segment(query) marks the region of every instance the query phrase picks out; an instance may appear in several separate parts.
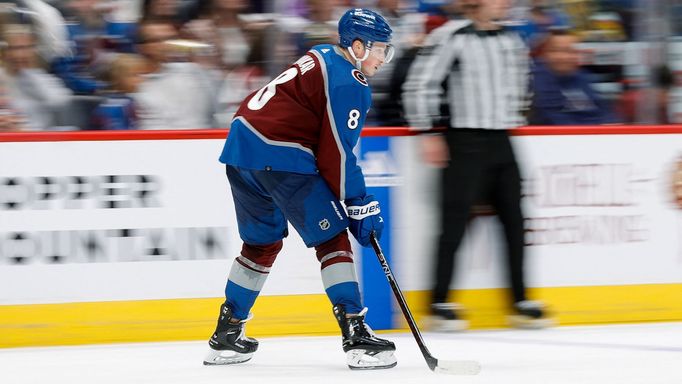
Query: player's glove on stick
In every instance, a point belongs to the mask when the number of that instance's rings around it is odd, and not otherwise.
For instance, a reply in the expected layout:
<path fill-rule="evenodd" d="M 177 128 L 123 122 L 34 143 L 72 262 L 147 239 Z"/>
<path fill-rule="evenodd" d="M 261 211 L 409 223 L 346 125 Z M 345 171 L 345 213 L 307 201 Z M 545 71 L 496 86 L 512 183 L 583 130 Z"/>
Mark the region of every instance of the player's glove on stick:
<path fill-rule="evenodd" d="M 368 195 L 362 198 L 361 197 L 345 200 L 346 208 L 350 223 L 349 227 L 350 231 L 360 244 L 365 247 L 370 246 L 370 234 L 374 231 L 377 239 L 380 239 L 382 231 L 384 226 L 383 219 L 380 215 L 380 207 L 378 201 L 375 200 L 373 195 Z"/>

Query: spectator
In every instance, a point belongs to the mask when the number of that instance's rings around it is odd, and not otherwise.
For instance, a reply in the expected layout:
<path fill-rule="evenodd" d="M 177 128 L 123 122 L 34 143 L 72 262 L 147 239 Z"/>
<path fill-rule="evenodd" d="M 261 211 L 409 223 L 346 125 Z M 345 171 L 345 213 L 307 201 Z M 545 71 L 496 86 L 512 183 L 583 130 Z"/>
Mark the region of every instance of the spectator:
<path fill-rule="evenodd" d="M 140 52 L 147 58 L 147 72 L 138 91 L 134 96 L 137 107 L 140 129 L 180 129 L 209 128 L 214 126 L 213 115 L 215 108 L 215 86 L 216 80 L 211 73 L 194 63 L 186 61 L 185 53 L 168 42 L 178 37 L 177 31 L 170 22 L 147 22 L 140 25 Z"/>
<path fill-rule="evenodd" d="M 263 55 L 264 43 L 263 30 L 260 25 L 253 23 L 246 22 L 242 17 L 248 6 L 248 2 L 241 0 L 214 0 L 216 4 L 215 16 L 217 31 L 220 38 L 219 52 L 221 53 L 221 62 L 229 69 L 233 69 L 243 65 L 256 63 L 262 65 L 265 60 Z"/>
<path fill-rule="evenodd" d="M 154 22 L 166 22 L 171 23 L 176 27 L 180 25 L 182 21 L 180 15 L 181 9 L 179 0 L 143 0 L 142 5 L 142 17 L 141 22 L 146 23 L 153 21 Z"/>
<path fill-rule="evenodd" d="M 203 7 L 205 3 L 210 3 L 210 1 L 202 0 L 140 0 L 141 4 L 141 10 L 142 16 L 139 22 L 146 23 L 151 21 L 160 22 L 168 22 L 172 24 L 177 28 L 181 28 L 182 24 L 196 17 L 199 10 Z"/>
<path fill-rule="evenodd" d="M 116 22 L 136 22 L 141 19 L 142 15 L 142 10 L 143 0 L 109 0 L 114 2 L 114 9 L 110 12 L 111 21 Z"/>
<path fill-rule="evenodd" d="M 23 130 L 25 127 L 25 118 L 12 107 L 5 87 L 1 78 L 0 81 L 0 132 L 7 132 Z"/>
<path fill-rule="evenodd" d="M 4 68 L 7 90 L 12 107 L 19 113 L 27 118 L 26 128 L 30 130 L 45 130 L 56 126 L 60 115 L 66 112 L 71 100 L 71 93 L 59 79 L 39 67 L 39 61 L 34 34 L 27 25 L 11 25 L 5 27 L 3 33 L 5 44 L 2 49 L 2 60 Z"/>
<path fill-rule="evenodd" d="M 112 4 L 103 5 L 96 0 L 67 0 L 64 4 L 64 11 L 67 15 L 67 25 L 70 43 L 73 48 L 69 54 L 57 57 L 51 62 L 52 71 L 63 80 L 66 85 L 75 93 L 81 95 L 93 95 L 106 88 L 109 85 L 99 79 L 109 64 L 105 51 L 110 48 L 105 46 L 105 38 L 108 34 L 106 16 L 112 9 Z"/>
<path fill-rule="evenodd" d="M 210 0 L 202 3 L 202 8 L 199 9 L 199 17 L 185 24 L 184 31 L 189 33 L 190 37 L 211 45 L 215 48 L 215 52 L 218 56 L 218 64 L 222 69 L 232 70 L 247 65 L 261 67 L 265 61 L 264 51 L 265 47 L 265 30 L 270 24 L 265 22 L 250 22 L 245 20 L 244 14 L 249 4 L 243 0 Z"/>
<path fill-rule="evenodd" d="M 203 3 L 198 10 L 198 17 L 184 25 L 183 31 L 191 38 L 199 40 L 213 48 L 201 61 L 194 57 L 195 62 L 204 64 L 213 63 L 212 68 L 222 70 L 213 72 L 220 79 L 218 83 L 214 119 L 218 127 L 227 127 L 242 100 L 255 89 L 262 87 L 269 81 L 269 77 L 264 76 L 266 60 L 265 56 L 266 32 L 273 24 L 268 21 L 249 21 L 244 13 L 247 9 L 248 3 L 242 0 L 211 0 Z"/>
<path fill-rule="evenodd" d="M 269 61 L 266 73 L 271 76 L 275 76 L 288 67 L 289 63 L 305 53 L 304 47 L 310 44 L 305 41 L 310 39 L 314 40 L 321 39 L 328 42 L 335 33 L 337 18 L 334 18 L 340 10 L 340 0 L 330 0 L 326 2 L 315 0 L 294 0 L 296 1 L 274 2 L 274 9 L 280 12 L 280 16 L 273 20 L 272 26 L 268 29 Z M 311 24 L 318 24 L 311 28 Z"/>
<path fill-rule="evenodd" d="M 578 40 L 576 36 L 567 30 L 557 30 L 551 32 L 547 39 L 543 44 L 540 55 L 534 66 L 533 75 L 533 98 L 530 123 L 536 125 L 587 125 L 617 123 L 616 117 L 605 100 L 601 98 L 593 88 L 586 73 L 580 67 L 580 54 L 577 47 Z"/>
<path fill-rule="evenodd" d="M 187 21 L 180 29 L 180 35 L 184 38 L 200 43 L 200 46 L 191 50 L 190 55 L 192 61 L 207 68 L 222 69 L 223 65 L 221 61 L 222 57 L 220 50 L 220 35 L 215 21 L 216 15 L 214 0 L 199 1 L 193 12 L 191 20 Z"/>
<path fill-rule="evenodd" d="M 336 30 L 337 22 L 334 13 L 335 10 L 333 1 L 321 0 L 308 0 L 307 24 L 303 26 L 301 33 L 297 37 L 298 54 L 301 55 L 308 51 L 312 46 L 320 44 L 332 44 L 338 41 L 338 35 Z"/>
<path fill-rule="evenodd" d="M 521 24 L 517 29 L 521 35 L 530 47 L 535 47 L 537 43 L 543 39 L 550 29 L 559 27 L 564 28 L 569 27 L 570 23 L 568 16 L 548 0 L 531 0 L 528 8 L 523 10 L 524 14 L 519 16 Z"/>
<path fill-rule="evenodd" d="M 41 58 L 46 62 L 50 62 L 57 57 L 69 55 L 71 51 L 69 43 L 69 35 L 64 18 L 58 10 L 46 2 L 41 0 L 22 0 L 18 2 L 23 8 L 21 10 L 23 16 L 27 16 L 35 32 L 37 50 Z"/>
<path fill-rule="evenodd" d="M 137 92 L 143 79 L 146 62 L 143 57 L 133 54 L 120 54 L 112 63 L 109 73 L 110 89 L 106 94 L 107 98 L 93 111 L 92 124 L 91 129 L 110 130 L 116 130 L 137 129 L 138 125 L 135 101 L 132 95 Z"/>
<path fill-rule="evenodd" d="M 53 73 L 58 76 L 74 94 L 68 115 L 60 117 L 60 124 L 85 130 L 92 128 L 92 113 L 104 98 L 100 93 L 106 93 L 110 85 L 106 80 L 109 67 L 117 51 L 132 51 L 133 47 L 135 23 L 112 21 L 112 12 L 120 6 L 125 6 L 124 0 L 105 1 L 93 0 L 64 0 L 59 3 L 67 21 L 66 26 L 71 50 L 66 54 L 56 57 L 50 62 Z"/>

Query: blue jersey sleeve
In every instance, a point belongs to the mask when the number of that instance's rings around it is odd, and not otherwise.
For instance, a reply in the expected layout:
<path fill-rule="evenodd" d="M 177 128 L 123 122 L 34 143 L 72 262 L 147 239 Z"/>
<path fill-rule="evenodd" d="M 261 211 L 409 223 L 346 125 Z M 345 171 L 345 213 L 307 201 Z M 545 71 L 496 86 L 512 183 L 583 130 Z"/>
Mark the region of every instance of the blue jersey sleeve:
<path fill-rule="evenodd" d="M 371 94 L 369 86 L 363 74 L 347 61 L 335 46 L 328 45 L 315 46 L 310 52 L 319 57 L 322 68 L 326 99 L 326 103 L 316 158 L 318 169 L 340 200 L 344 200 L 357 197 L 364 197 L 366 193 L 364 177 L 353 150 L 357 144 L 371 103 Z"/>
<path fill-rule="evenodd" d="M 359 84 L 346 84 L 332 89 L 329 97 L 336 129 L 343 152 L 342 159 L 346 174 L 340 176 L 343 184 L 342 189 L 345 193 L 342 194 L 342 199 L 348 199 L 356 197 L 363 197 L 366 193 L 364 176 L 353 151 L 360 138 L 361 131 L 364 125 L 370 102 L 370 93 L 368 87 L 364 87 Z"/>

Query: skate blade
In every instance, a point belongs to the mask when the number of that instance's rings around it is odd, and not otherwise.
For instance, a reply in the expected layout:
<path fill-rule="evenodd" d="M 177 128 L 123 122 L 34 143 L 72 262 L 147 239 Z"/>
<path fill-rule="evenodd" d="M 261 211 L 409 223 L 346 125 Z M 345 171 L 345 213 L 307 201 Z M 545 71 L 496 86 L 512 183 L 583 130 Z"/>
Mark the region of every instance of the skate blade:
<path fill-rule="evenodd" d="M 427 316 L 424 321 L 425 329 L 434 332 L 458 332 L 466 330 L 469 328 L 469 322 L 466 320 L 447 320 L 439 318 L 432 316 Z"/>
<path fill-rule="evenodd" d="M 554 320 L 550 318 L 546 318 L 534 319 L 527 316 L 519 315 L 509 315 L 508 318 L 509 325 L 515 328 L 524 329 L 542 329 L 554 326 L 555 324 Z"/>
<path fill-rule="evenodd" d="M 362 349 L 354 349 L 356 350 L 351 350 L 346 353 L 347 363 L 350 369 L 355 370 L 387 369 L 397 366 L 397 360 L 394 355 L 394 351 L 384 351 L 376 353 Z"/>
<path fill-rule="evenodd" d="M 204 365 L 229 365 L 243 363 L 248 361 L 253 357 L 253 353 L 244 354 L 229 350 L 221 351 L 210 349 L 203 362 Z"/>

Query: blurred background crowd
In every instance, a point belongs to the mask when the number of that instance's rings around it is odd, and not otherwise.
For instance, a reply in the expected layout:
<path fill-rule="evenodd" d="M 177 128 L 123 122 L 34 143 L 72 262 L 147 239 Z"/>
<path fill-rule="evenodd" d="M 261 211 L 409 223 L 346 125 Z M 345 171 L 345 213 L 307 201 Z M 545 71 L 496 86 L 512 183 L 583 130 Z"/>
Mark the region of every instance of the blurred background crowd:
<path fill-rule="evenodd" d="M 401 102 L 402 86 L 413 60 L 428 33 L 449 20 L 460 17 L 460 7 L 469 0 L 61 0 L 0 0 L 0 131 L 170 129 L 225 128 L 242 99 L 252 91 L 261 87 L 316 43 L 337 43 L 336 22 L 345 9 L 357 6 L 374 8 L 388 18 L 395 30 L 396 58 L 371 80 L 375 103 L 368 125 L 405 126 Z M 630 123 L 682 123 L 682 115 L 673 107 L 682 103 L 679 93 L 682 82 L 682 0 L 514 0 L 510 19 L 503 22 L 519 31 L 528 45 L 532 61 L 532 102 L 528 116 L 531 124 L 562 125 Z"/>

